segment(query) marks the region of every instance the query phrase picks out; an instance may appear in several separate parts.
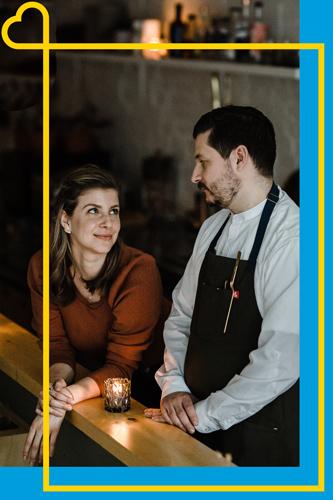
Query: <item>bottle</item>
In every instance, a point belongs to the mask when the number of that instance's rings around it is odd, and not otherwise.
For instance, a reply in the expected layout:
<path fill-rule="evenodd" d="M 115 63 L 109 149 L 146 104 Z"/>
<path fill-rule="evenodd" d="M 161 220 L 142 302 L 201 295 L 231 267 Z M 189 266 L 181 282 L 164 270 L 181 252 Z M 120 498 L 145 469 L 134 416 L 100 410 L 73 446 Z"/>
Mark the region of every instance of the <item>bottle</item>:
<path fill-rule="evenodd" d="M 250 0 L 242 0 L 243 5 L 242 8 L 242 17 L 243 37 L 243 43 L 249 43 L 250 41 Z"/>
<path fill-rule="evenodd" d="M 235 41 L 238 43 L 250 43 L 250 0 L 242 0 L 242 6 L 240 14 L 238 23 L 235 30 Z M 247 62 L 249 59 L 249 51 L 244 49 L 236 51 L 236 60 L 239 62 Z"/>
<path fill-rule="evenodd" d="M 199 10 L 200 27 L 201 39 L 203 42 L 207 42 L 209 37 L 210 27 L 210 15 L 208 7 L 206 5 L 202 5 Z"/>
<path fill-rule="evenodd" d="M 185 38 L 186 43 L 200 43 L 200 35 L 197 20 L 197 16 L 194 14 L 189 14 L 188 17 L 187 28 Z M 192 58 L 196 58 L 200 56 L 200 51 L 194 50 L 188 50 L 190 51 L 186 51 L 186 57 Z"/>
<path fill-rule="evenodd" d="M 230 38 L 229 33 L 229 17 L 216 16 L 212 18 L 213 33 L 212 36 L 212 43 L 228 43 Z M 212 56 L 216 59 L 223 59 L 227 58 L 224 50 L 218 50 L 213 52 Z"/>
<path fill-rule="evenodd" d="M 259 22 L 257 23 L 262 23 L 263 21 L 263 2 L 259 0 L 258 0 L 254 2 L 254 10 L 253 19 L 254 23 Z"/>
<path fill-rule="evenodd" d="M 132 23 L 132 43 L 139 43 L 141 42 L 142 24 L 142 20 L 135 19 Z M 142 55 L 140 50 L 133 50 L 133 54 L 137 56 L 141 56 Z"/>
<path fill-rule="evenodd" d="M 254 12 L 253 21 L 250 33 L 250 39 L 251 43 L 263 43 L 267 41 L 268 37 L 268 25 L 264 22 L 263 17 L 263 2 L 258 0 L 254 4 Z M 258 50 L 251 50 L 250 55 L 252 59 L 256 62 L 262 62 L 263 52 Z"/>
<path fill-rule="evenodd" d="M 237 41 L 237 36 L 241 20 L 241 8 L 236 6 L 234 6 L 230 8 L 230 13 L 229 20 L 230 18 L 229 37 L 229 42 L 232 43 L 236 43 Z M 234 61 L 236 60 L 236 53 L 237 51 L 233 49 L 227 49 L 229 50 L 225 51 L 225 56 L 227 60 Z"/>
<path fill-rule="evenodd" d="M 184 42 L 185 38 L 186 28 L 186 24 L 181 20 L 183 6 L 180 2 L 175 5 L 176 14 L 175 15 L 175 19 L 170 25 L 170 41 L 173 43 L 180 43 Z M 172 57 L 179 58 L 183 57 L 183 50 L 170 50 L 170 56 Z"/>
<path fill-rule="evenodd" d="M 189 14 L 188 17 L 187 27 L 186 34 L 185 38 L 187 43 L 194 43 L 196 38 L 197 31 L 196 20 L 196 15 L 194 14 Z"/>

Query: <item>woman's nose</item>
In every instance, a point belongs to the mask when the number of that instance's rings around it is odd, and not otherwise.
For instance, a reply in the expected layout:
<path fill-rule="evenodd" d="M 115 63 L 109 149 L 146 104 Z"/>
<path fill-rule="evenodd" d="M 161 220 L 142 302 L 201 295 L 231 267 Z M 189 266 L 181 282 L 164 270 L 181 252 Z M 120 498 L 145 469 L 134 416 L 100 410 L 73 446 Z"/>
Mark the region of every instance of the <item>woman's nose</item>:
<path fill-rule="evenodd" d="M 104 227 L 111 227 L 113 223 L 112 216 L 111 214 L 105 214 L 102 219 L 101 221 L 101 225 Z"/>

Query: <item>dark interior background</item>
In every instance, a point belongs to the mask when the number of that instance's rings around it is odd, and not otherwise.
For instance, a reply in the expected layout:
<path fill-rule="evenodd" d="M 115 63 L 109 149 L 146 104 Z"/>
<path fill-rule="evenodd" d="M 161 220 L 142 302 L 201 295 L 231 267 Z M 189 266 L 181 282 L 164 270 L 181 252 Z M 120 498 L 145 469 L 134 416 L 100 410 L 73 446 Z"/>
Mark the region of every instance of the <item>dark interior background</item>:
<path fill-rule="evenodd" d="M 139 54 L 130 52 L 119 54 L 51 53 L 51 107 L 50 140 L 51 205 L 57 183 L 69 168 L 88 162 L 96 163 L 113 172 L 122 185 L 122 237 L 126 243 L 149 252 L 156 257 L 162 276 L 165 294 L 168 298 L 186 266 L 200 223 L 214 211 L 206 207 L 189 182 L 192 166 L 192 126 L 197 118 L 213 106 L 212 77 L 218 75 L 218 96 L 220 104 L 227 103 L 230 97 L 233 102 L 256 105 L 266 112 L 276 126 L 279 151 L 277 162 L 277 179 L 298 202 L 298 54 L 274 53 L 260 65 L 266 71 L 262 77 L 251 60 L 236 61 L 237 73 L 233 74 L 222 55 L 213 51 L 194 55 L 186 52 L 177 60 L 171 57 L 158 61 L 147 61 Z M 42 61 L 39 52 L 14 51 L 0 44 L 0 312 L 29 329 L 31 318 L 30 298 L 26 284 L 26 273 L 29 257 L 42 246 Z M 174 15 L 174 2 L 159 0 L 153 2 L 125 0 L 112 2 L 91 1 L 73 2 L 60 0 L 56 2 L 44 2 L 50 11 L 52 39 L 59 41 L 117 41 L 124 36 L 133 41 L 135 20 L 158 17 L 166 37 Z M 274 41 L 298 41 L 299 3 L 282 1 L 265 4 L 265 14 Z M 191 10 L 200 18 L 203 4 L 212 26 L 219 26 L 217 19 L 227 18 L 230 6 L 241 5 L 242 1 L 207 2 L 183 1 L 184 22 Z M 24 26 L 18 26 L 10 33 L 14 40 L 35 41 L 41 37 L 40 15 L 33 11 L 26 14 Z M 0 0 L 0 24 L 17 10 L 18 2 Z"/>

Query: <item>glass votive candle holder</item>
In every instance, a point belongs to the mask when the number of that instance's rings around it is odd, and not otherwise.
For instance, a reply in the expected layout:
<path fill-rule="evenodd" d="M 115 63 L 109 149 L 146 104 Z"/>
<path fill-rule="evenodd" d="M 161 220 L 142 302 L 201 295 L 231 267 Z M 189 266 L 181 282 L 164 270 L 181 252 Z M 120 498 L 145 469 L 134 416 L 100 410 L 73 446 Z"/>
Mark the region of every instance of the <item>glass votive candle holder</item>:
<path fill-rule="evenodd" d="M 109 378 L 104 381 L 104 402 L 105 410 L 116 413 L 121 412 L 125 412 L 129 410 L 131 405 L 131 381 L 126 378 Z"/>

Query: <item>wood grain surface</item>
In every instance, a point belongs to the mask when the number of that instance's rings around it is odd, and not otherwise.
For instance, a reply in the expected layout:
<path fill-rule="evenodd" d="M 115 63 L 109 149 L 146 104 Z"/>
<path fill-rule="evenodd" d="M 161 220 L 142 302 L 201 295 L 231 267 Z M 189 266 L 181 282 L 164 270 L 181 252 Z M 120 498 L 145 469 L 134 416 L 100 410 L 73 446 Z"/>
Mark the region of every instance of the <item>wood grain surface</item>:
<path fill-rule="evenodd" d="M 132 399 L 132 407 L 128 412 L 120 414 L 106 412 L 104 408 L 103 399 L 99 397 L 79 403 L 74 408 L 68 416 L 69 422 L 126 465 L 131 466 L 233 466 L 217 453 L 177 428 L 166 424 L 157 423 L 145 418 L 143 414 L 144 406 Z M 42 381 L 42 354 L 37 342 L 37 338 L 4 316 L 0 314 L 0 369 L 30 392 L 37 396 L 40 390 Z M 87 371 L 79 367 L 80 376 Z"/>

